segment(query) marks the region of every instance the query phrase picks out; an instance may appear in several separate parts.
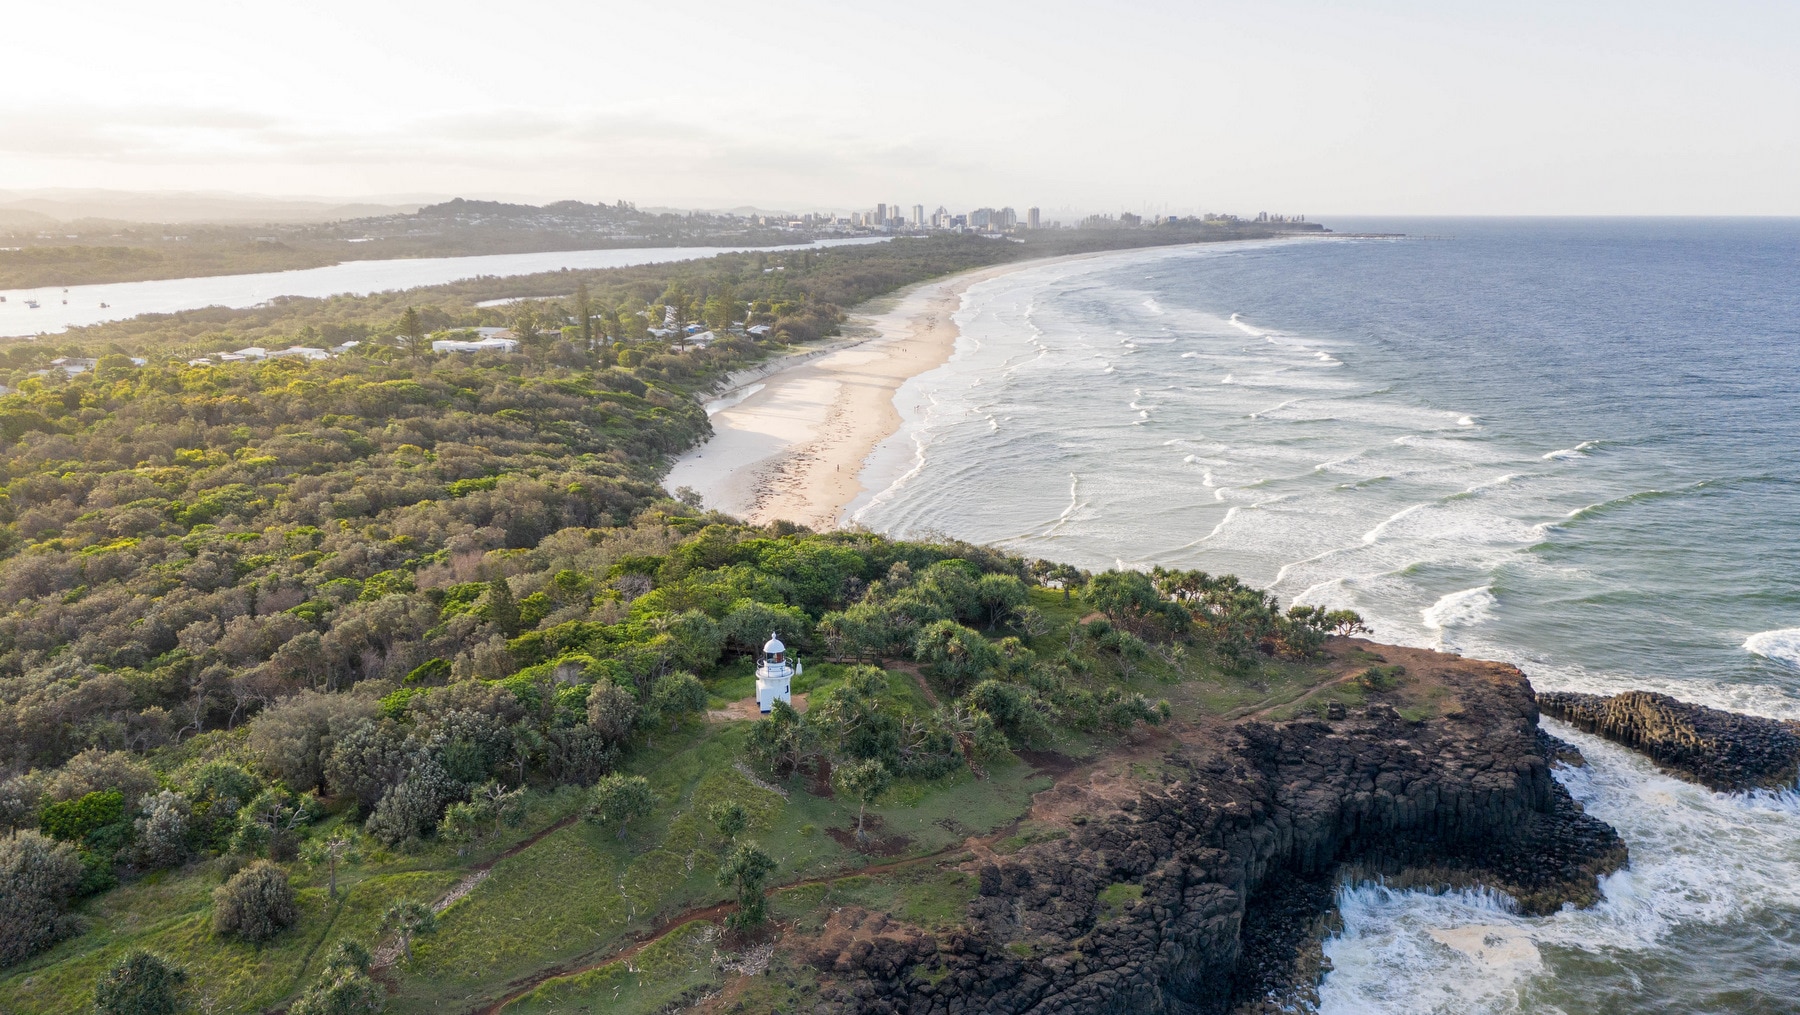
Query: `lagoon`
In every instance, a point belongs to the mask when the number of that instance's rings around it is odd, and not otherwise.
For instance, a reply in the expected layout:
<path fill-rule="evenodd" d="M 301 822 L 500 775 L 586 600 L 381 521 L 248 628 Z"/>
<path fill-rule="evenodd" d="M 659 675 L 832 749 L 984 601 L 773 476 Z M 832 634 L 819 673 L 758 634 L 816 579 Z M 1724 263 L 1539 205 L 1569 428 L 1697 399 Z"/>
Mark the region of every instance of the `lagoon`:
<path fill-rule="evenodd" d="M 210 306 L 248 308 L 282 296 L 315 297 L 388 291 L 442 284 L 480 276 L 515 276 L 570 269 L 599 269 L 700 259 L 743 250 L 783 251 L 882 241 L 878 238 L 852 238 L 768 247 L 728 246 L 691 246 L 562 251 L 449 257 L 346 261 L 324 267 L 273 272 L 11 290 L 0 290 L 0 337 L 31 336 L 152 313 L 170 313 Z"/>

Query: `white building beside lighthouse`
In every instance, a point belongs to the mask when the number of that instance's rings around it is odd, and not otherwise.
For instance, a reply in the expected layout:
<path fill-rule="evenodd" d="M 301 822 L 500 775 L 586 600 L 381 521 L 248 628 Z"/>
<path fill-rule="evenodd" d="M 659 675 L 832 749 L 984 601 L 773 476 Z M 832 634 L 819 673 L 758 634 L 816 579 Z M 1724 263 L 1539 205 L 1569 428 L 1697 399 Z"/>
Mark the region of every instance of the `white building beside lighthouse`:
<path fill-rule="evenodd" d="M 773 632 L 770 639 L 763 647 L 761 658 L 756 669 L 756 694 L 759 710 L 765 714 L 771 712 L 775 701 L 791 702 L 791 679 L 802 671 L 801 665 L 787 661 L 785 646 Z"/>

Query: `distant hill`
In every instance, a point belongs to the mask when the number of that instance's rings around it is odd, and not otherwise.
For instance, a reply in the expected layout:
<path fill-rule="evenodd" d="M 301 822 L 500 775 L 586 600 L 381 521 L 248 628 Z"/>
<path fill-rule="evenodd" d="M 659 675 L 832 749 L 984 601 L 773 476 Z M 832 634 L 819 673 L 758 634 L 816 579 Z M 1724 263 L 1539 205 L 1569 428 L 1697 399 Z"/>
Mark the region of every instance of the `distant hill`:
<path fill-rule="evenodd" d="M 154 192 L 59 189 L 28 191 L 0 191 L 0 228 L 94 219 L 136 223 L 164 223 L 173 224 L 312 223 L 409 213 L 418 209 L 423 202 L 391 204 L 335 201 L 328 199 L 292 199 L 222 193 Z"/>

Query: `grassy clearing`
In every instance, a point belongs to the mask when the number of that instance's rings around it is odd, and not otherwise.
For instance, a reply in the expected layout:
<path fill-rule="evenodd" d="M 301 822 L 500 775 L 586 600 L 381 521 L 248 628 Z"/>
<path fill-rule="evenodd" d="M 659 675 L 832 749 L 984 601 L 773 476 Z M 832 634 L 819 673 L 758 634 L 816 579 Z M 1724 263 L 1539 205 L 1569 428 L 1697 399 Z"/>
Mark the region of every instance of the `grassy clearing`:
<path fill-rule="evenodd" d="M 835 910 L 848 904 L 891 915 L 896 919 L 930 930 L 945 930 L 962 924 L 968 904 L 978 894 L 978 882 L 970 875 L 956 869 L 926 864 L 888 872 L 877 877 L 856 875 L 779 892 L 770 898 L 771 917 L 801 934 L 819 933 Z"/>
<path fill-rule="evenodd" d="M 130 948 L 144 948 L 180 963 L 199 986 L 200 998 L 219 1011 L 252 1011 L 278 1003 L 302 985 L 326 950 L 320 946 L 350 936 L 372 944 L 385 907 L 396 897 L 437 898 L 460 878 L 456 872 L 409 872 L 365 877 L 351 885 L 334 904 L 322 888 L 306 887 L 298 890 L 299 925 L 260 946 L 211 933 L 211 891 L 223 878 L 215 862 L 168 873 L 155 884 L 138 883 L 105 897 L 106 905 L 84 913 L 95 923 L 89 933 L 67 942 L 0 981 L 0 1009 L 9 1012 L 73 1013 L 90 1011 L 93 983 Z"/>

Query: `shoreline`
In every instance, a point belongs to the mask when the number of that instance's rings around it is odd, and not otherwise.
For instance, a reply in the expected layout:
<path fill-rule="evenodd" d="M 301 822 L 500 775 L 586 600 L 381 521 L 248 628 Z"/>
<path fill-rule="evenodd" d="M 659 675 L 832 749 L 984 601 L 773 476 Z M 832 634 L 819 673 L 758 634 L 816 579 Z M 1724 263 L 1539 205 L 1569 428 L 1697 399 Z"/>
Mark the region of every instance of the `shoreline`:
<path fill-rule="evenodd" d="M 669 491 L 690 487 L 701 495 L 704 505 L 761 525 L 781 518 L 819 530 L 839 528 L 849 507 L 867 492 L 862 477 L 867 463 L 879 445 L 899 431 L 904 422 L 894 399 L 903 383 L 949 362 L 961 333 L 953 318 L 970 286 L 1027 268 L 1100 256 L 1112 250 L 1040 258 L 991 266 L 922 282 L 850 309 L 845 338 L 730 375 L 706 405 L 715 430 L 713 438 L 677 457 L 662 483 Z"/>

